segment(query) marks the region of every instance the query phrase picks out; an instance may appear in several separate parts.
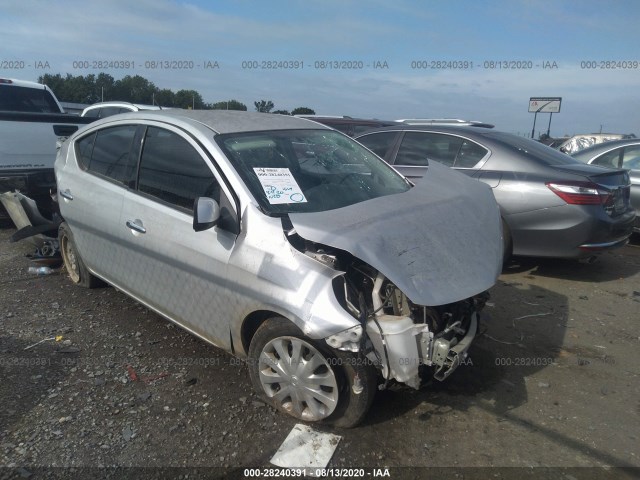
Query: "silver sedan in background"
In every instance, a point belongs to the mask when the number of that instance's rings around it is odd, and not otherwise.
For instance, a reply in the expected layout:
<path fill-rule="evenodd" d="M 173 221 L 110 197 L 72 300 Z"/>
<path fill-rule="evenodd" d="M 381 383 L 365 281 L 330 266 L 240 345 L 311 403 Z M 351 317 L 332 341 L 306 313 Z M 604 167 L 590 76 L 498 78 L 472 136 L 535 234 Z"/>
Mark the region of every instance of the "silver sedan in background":
<path fill-rule="evenodd" d="M 587 165 L 536 141 L 506 133 L 478 127 L 439 127 L 412 125 L 403 125 L 370 131 L 355 138 L 409 178 L 421 178 L 433 163 L 441 163 L 490 186 L 500 207 L 502 217 L 505 259 L 511 254 L 516 255 L 542 257 L 581 258 L 626 244 L 632 231 L 635 213 L 630 204 L 630 178 L 625 170 L 606 170 L 599 167 Z"/>
<path fill-rule="evenodd" d="M 631 185 L 631 204 L 635 208 L 637 217 L 634 227 L 635 231 L 640 231 L 640 139 L 633 138 L 631 139 L 615 140 L 593 146 L 573 154 L 572 157 L 585 163 L 610 168 L 620 168 L 629 170 Z"/>

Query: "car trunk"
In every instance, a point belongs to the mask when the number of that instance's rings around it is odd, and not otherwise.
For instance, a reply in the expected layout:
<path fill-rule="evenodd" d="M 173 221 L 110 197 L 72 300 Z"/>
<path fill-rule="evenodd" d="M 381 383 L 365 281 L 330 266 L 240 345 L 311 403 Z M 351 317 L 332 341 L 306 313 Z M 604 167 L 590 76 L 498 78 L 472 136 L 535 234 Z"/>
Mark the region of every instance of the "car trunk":
<path fill-rule="evenodd" d="M 553 166 L 554 169 L 580 176 L 597 187 L 601 192 L 608 192 L 609 196 L 602 201 L 603 206 L 610 216 L 618 216 L 627 212 L 631 208 L 630 203 L 630 180 L 628 172 L 625 170 L 610 169 L 591 165 L 561 165 Z"/>

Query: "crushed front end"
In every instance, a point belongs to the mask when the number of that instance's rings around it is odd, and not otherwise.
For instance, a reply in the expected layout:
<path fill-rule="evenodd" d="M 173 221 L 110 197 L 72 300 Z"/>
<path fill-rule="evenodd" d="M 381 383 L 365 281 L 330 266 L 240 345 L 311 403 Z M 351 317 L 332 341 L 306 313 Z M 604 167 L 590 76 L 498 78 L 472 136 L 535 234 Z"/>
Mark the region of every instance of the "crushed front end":
<path fill-rule="evenodd" d="M 396 380 L 418 389 L 425 379 L 445 380 L 466 358 L 467 351 L 478 329 L 479 313 L 488 298 L 486 291 L 494 285 L 502 269 L 503 245 L 500 211 L 491 190 L 487 185 L 433 162 L 422 180 L 405 193 L 385 196 L 328 211 L 289 214 L 290 225 L 283 225 L 288 239 L 300 251 L 334 270 L 333 289 L 339 303 L 359 324 L 325 338 L 332 348 L 363 353 L 379 367 L 386 381 Z"/>
<path fill-rule="evenodd" d="M 442 382 L 467 359 L 467 352 L 478 330 L 479 314 L 489 297 L 488 291 L 457 302 L 436 306 L 415 305 L 407 296 L 380 272 L 362 262 L 355 261 L 349 265 L 345 274 L 335 279 L 334 288 L 341 303 L 355 317 L 359 319 L 362 325 L 336 335 L 329 336 L 326 340 L 330 346 L 341 350 L 360 351 L 379 369 L 386 383 L 393 380 L 417 389 L 433 378 Z"/>

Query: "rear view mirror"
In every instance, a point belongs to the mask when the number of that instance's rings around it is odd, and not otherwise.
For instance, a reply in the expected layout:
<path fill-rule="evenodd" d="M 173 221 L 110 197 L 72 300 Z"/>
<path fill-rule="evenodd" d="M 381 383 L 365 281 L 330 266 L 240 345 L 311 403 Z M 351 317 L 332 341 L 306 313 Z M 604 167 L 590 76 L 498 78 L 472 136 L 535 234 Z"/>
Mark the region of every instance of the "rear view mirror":
<path fill-rule="evenodd" d="M 217 222 L 220 217 L 220 208 L 218 203 L 214 199 L 207 197 L 198 197 L 194 203 L 193 222 L 193 227 L 196 232 L 209 229 L 216 225 Z"/>

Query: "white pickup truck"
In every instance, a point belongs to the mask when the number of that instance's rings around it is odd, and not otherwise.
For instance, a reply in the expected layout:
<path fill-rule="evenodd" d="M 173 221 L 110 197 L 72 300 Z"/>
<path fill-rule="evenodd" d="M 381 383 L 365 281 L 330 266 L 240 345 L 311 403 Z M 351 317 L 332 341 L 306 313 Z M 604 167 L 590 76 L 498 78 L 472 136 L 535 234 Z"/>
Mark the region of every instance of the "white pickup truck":
<path fill-rule="evenodd" d="M 56 144 L 73 133 L 81 126 L 95 120 L 65 113 L 52 91 L 47 86 L 33 82 L 12 79 L 0 78 L 0 193 L 17 190 L 35 200 L 42 213 L 46 216 L 52 212 L 53 204 L 49 195 L 51 189 L 55 189 L 55 179 L 53 169 L 57 149 Z M 0 219 L 8 214 L 0 204 Z"/>

